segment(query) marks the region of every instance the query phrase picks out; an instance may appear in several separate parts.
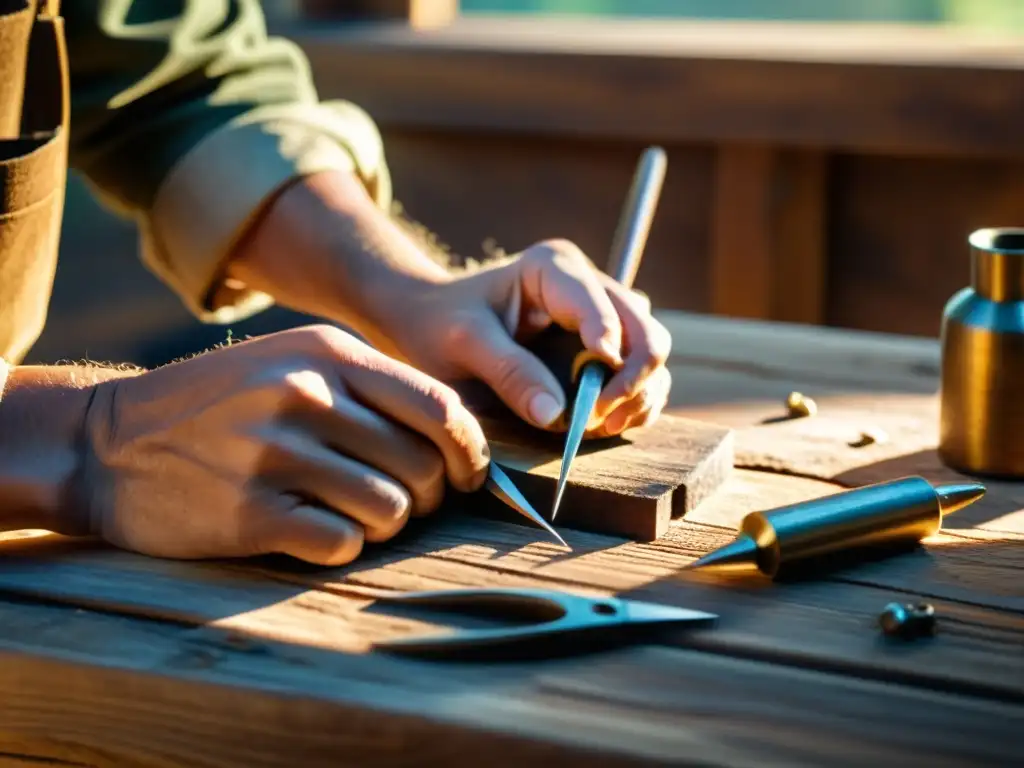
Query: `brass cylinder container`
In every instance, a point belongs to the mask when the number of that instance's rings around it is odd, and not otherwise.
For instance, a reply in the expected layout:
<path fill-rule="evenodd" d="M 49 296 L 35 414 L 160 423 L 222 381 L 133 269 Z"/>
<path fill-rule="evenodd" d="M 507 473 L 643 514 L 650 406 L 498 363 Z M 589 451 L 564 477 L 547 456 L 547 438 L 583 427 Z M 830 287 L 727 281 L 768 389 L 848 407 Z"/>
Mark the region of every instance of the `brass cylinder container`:
<path fill-rule="evenodd" d="M 970 235 L 971 284 L 953 295 L 944 309 L 941 326 L 941 367 L 939 456 L 947 466 L 968 474 L 1009 477 L 1024 477 L 1024 228 L 979 229 Z"/>

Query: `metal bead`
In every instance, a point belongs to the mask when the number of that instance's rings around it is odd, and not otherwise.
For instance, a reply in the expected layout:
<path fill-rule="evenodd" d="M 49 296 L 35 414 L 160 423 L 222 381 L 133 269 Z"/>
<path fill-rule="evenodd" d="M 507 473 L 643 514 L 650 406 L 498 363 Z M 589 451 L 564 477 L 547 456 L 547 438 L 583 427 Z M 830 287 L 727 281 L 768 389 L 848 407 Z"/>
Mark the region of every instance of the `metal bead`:
<path fill-rule="evenodd" d="M 935 611 L 933 606 L 927 603 L 911 604 L 902 604 L 893 602 L 887 605 L 879 616 L 879 625 L 885 635 L 907 639 L 933 635 L 935 631 L 936 623 Z"/>
<path fill-rule="evenodd" d="M 799 392 L 793 391 L 787 397 L 785 403 L 788 413 L 791 418 L 797 418 L 813 416 L 817 413 L 817 406 L 814 400 L 806 396 Z"/>

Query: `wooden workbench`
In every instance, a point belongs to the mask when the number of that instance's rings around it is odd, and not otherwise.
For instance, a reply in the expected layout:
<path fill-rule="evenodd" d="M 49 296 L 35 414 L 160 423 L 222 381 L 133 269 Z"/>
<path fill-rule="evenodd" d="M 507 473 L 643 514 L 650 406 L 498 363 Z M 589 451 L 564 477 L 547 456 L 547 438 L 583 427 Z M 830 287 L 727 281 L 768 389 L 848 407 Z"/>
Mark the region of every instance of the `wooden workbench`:
<path fill-rule="evenodd" d="M 938 355 L 933 341 L 672 314 L 674 410 L 735 426 L 738 468 L 725 487 L 660 541 L 641 544 L 567 530 L 571 556 L 521 525 L 464 517 L 426 520 L 346 569 L 326 571 L 275 561 L 193 564 L 148 559 L 83 542 L 29 537 L 6 543 L 0 554 L 0 765 L 372 766 L 677 765 L 709 766 L 1024 765 L 1024 500 L 1013 484 L 1000 484 L 925 549 L 883 561 L 858 564 L 814 580 L 777 585 L 756 579 L 728 583 L 679 568 L 728 538 L 743 513 L 911 472 L 948 476 L 934 461 L 934 408 Z M 490 665 L 413 662 L 364 651 L 373 639 L 432 629 L 427 620 L 382 611 L 359 592 L 367 587 L 444 588 L 462 585 L 541 585 L 593 594 L 610 593 L 716 611 L 721 617 L 717 627 L 679 633 L 663 643 L 553 661 Z M 938 637 L 906 645 L 884 642 L 873 622 L 886 602 L 931 600 L 940 617 Z M 795 388 L 817 399 L 819 416 L 798 422 L 774 422 L 786 394 Z M 863 425 L 885 430 L 880 443 L 851 449 L 848 437 Z"/>

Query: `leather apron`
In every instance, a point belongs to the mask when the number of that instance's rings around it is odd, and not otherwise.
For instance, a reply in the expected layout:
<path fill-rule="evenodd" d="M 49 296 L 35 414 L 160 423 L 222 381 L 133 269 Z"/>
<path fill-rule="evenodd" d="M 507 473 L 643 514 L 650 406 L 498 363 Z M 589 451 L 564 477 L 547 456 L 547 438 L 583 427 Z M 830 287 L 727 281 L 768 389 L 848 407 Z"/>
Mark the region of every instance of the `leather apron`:
<path fill-rule="evenodd" d="M 56 267 L 67 178 L 69 99 L 68 65 L 63 24 L 56 0 L 0 0 L 0 356 L 12 364 L 20 362 L 39 336 L 45 323 Z"/>

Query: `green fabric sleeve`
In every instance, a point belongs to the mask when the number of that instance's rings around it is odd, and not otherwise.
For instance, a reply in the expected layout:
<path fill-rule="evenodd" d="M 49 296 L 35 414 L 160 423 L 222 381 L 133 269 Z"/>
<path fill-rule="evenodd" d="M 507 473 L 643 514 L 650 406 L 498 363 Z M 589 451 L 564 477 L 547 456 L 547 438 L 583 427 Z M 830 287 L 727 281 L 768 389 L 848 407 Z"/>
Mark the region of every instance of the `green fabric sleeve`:
<path fill-rule="evenodd" d="M 356 105 L 343 101 L 320 102 L 305 54 L 291 41 L 268 36 L 259 0 L 66 0 L 60 4 L 66 30 L 71 76 L 70 165 L 84 176 L 107 207 L 134 218 L 139 226 L 143 262 L 174 290 L 197 316 L 209 322 L 232 322 L 271 304 L 271 297 L 219 281 L 224 259 L 266 199 L 284 184 L 301 175 L 332 169 L 355 172 L 381 207 L 390 206 L 391 186 L 380 135 L 372 119 Z"/>
<path fill-rule="evenodd" d="M 213 131 L 250 109 L 270 104 L 315 103 L 318 98 L 303 53 L 289 41 L 268 37 L 259 0 L 65 0 L 62 4 L 71 70 L 71 107 L 70 162 L 112 202 L 127 209 L 150 208 L 162 180 L 183 155 Z"/>

